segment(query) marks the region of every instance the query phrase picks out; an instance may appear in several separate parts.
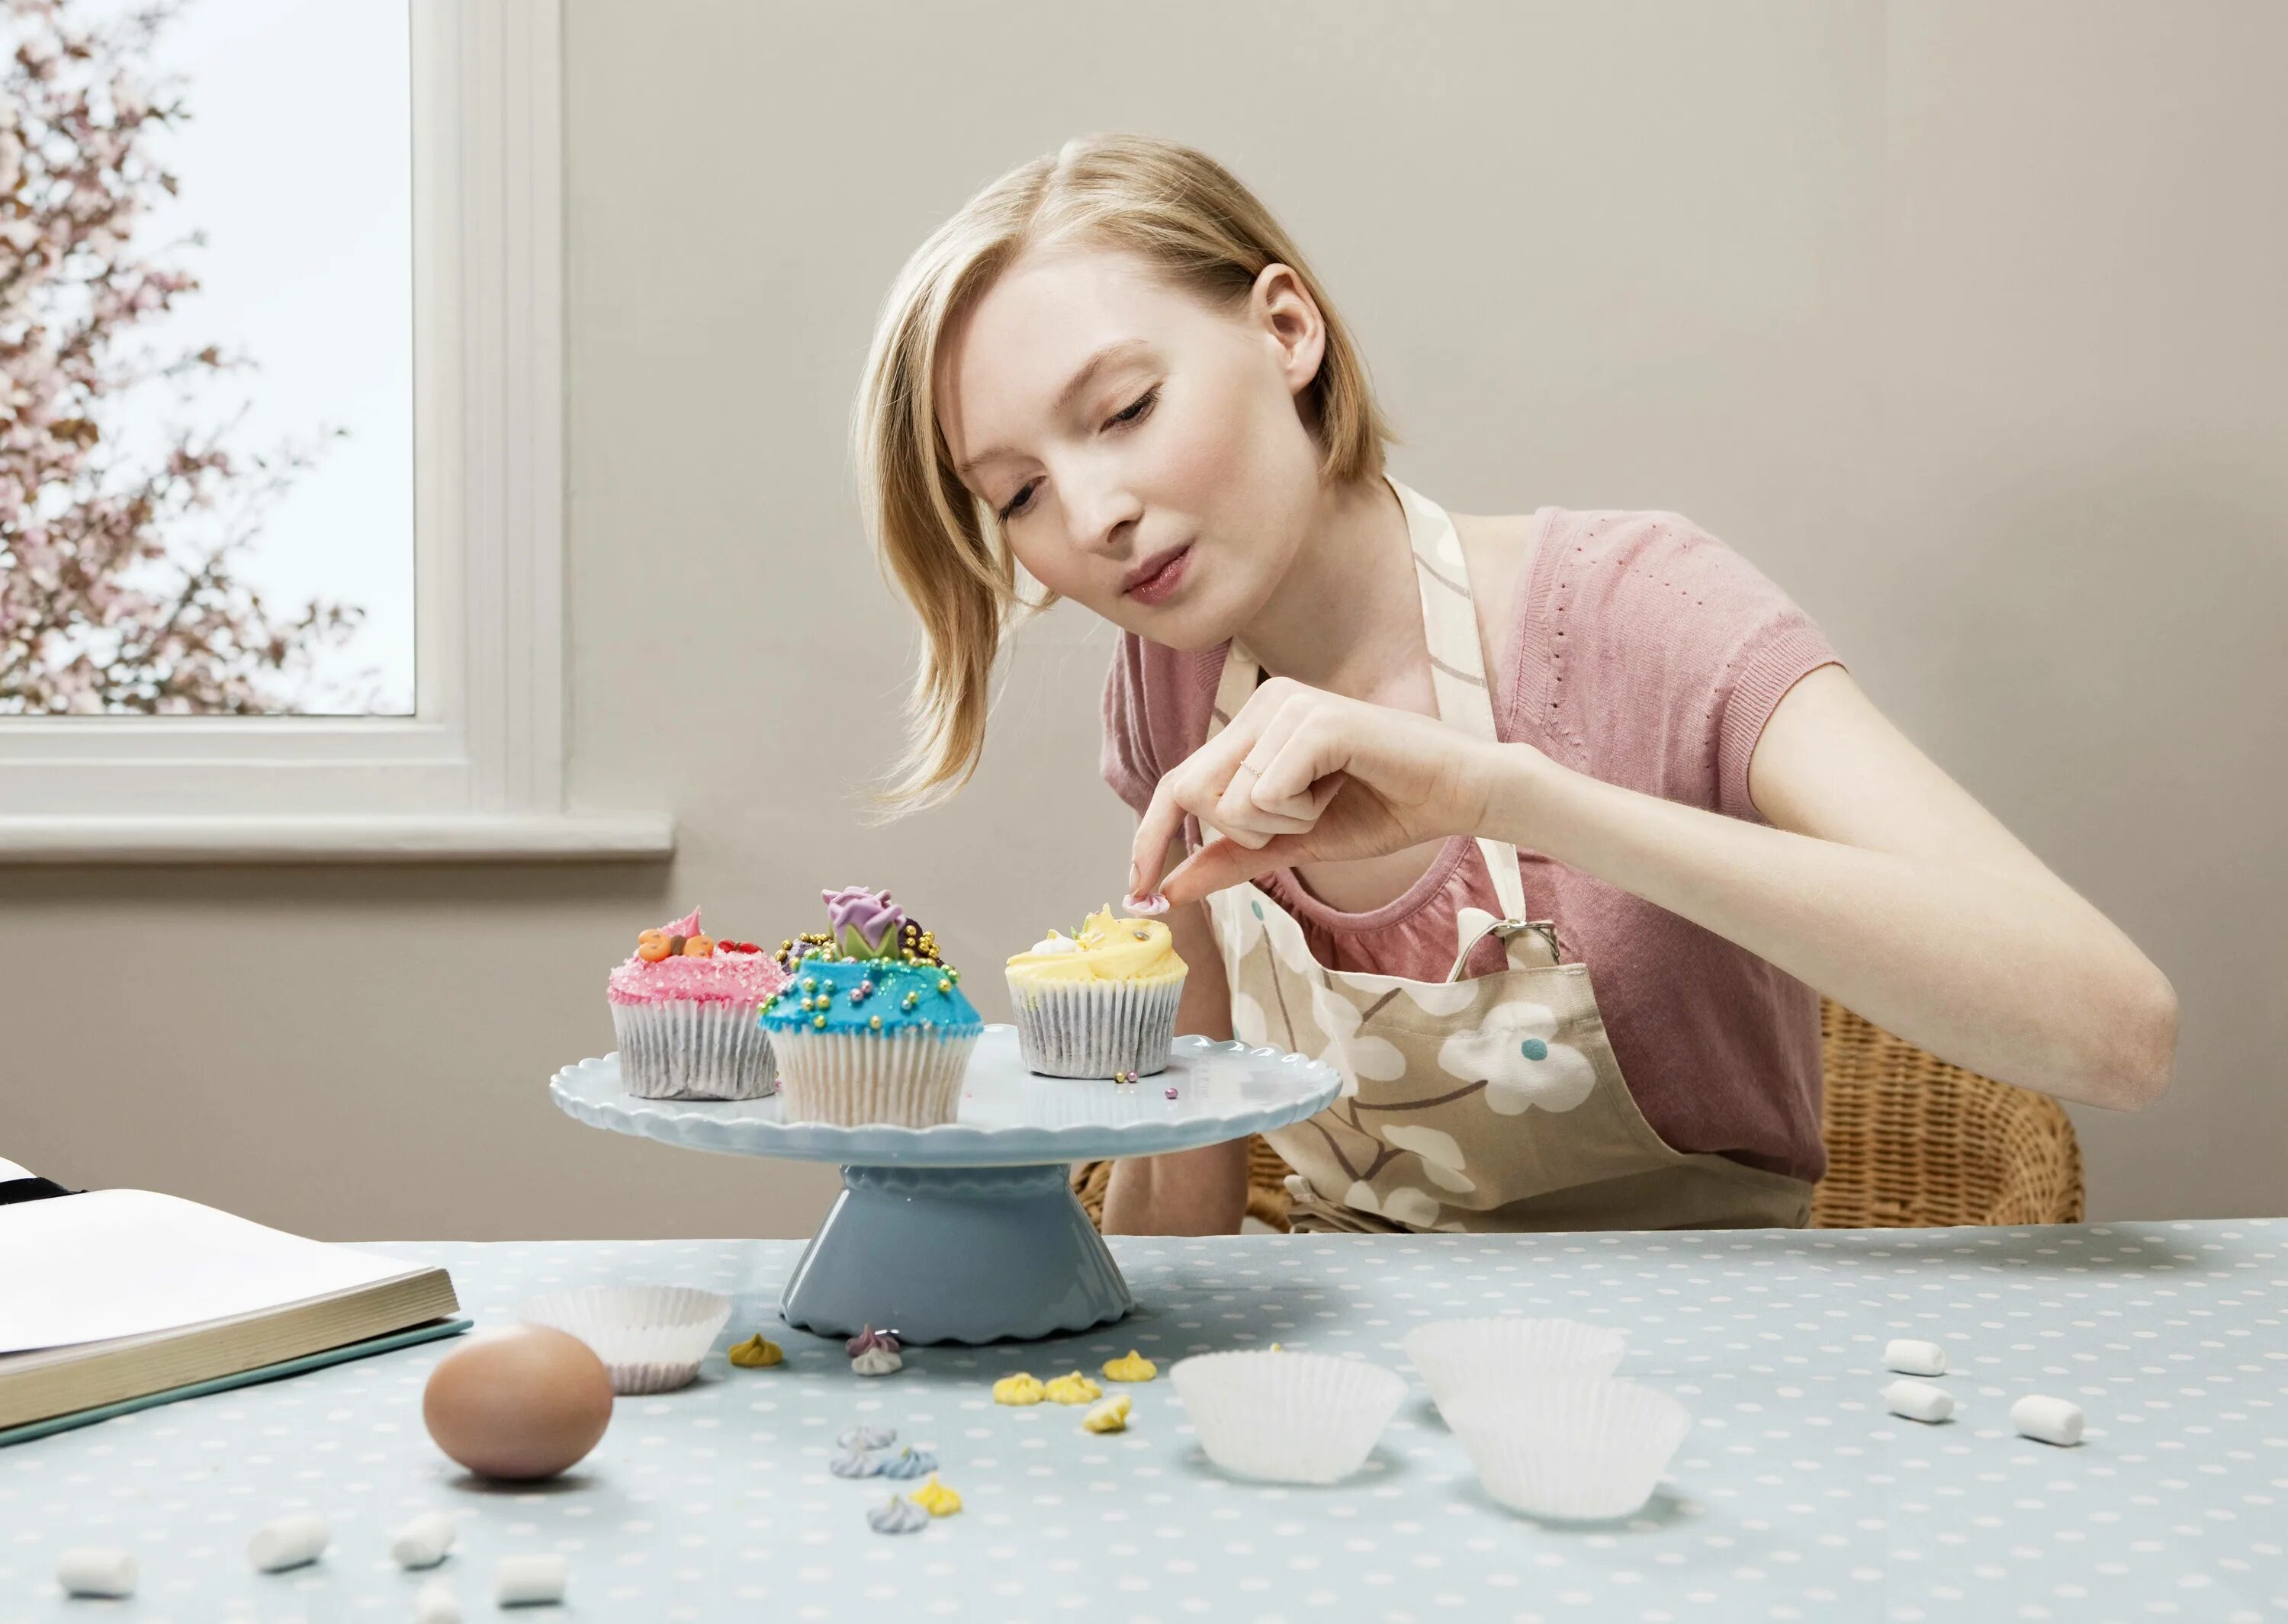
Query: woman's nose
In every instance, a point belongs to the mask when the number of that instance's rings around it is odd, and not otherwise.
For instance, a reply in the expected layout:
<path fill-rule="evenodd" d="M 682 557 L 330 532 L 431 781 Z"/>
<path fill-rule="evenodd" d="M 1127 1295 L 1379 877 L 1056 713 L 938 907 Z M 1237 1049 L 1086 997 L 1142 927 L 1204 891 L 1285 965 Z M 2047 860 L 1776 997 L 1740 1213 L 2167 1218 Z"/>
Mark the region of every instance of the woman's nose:
<path fill-rule="evenodd" d="M 1125 546 L 1141 515 L 1141 503 L 1122 488 L 1108 487 L 1071 496 L 1066 504 L 1075 545 L 1081 550 L 1113 553 Z"/>

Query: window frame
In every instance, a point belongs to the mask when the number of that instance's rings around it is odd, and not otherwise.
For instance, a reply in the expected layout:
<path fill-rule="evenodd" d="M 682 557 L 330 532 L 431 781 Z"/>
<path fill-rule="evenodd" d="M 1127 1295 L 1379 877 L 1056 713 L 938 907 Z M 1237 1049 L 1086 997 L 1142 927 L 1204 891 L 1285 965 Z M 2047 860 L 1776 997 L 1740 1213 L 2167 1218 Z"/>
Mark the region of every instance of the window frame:
<path fill-rule="evenodd" d="M 417 694 L 412 717 L 14 717 L 0 718 L 0 862 L 664 858 L 673 852 L 673 820 L 663 812 L 573 812 L 565 802 L 563 29 L 557 1 L 504 6 L 410 0 Z"/>

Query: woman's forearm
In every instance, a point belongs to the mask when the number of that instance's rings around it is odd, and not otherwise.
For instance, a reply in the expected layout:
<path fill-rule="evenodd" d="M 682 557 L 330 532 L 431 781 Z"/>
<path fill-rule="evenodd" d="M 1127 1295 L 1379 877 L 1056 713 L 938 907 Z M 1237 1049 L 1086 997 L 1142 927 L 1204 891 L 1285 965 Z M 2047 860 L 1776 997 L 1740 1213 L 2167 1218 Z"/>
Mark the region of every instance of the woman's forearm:
<path fill-rule="evenodd" d="M 1247 1156 L 1243 1140 L 1195 1150 L 1115 1161 L 1104 1206 L 1103 1228 L 1106 1233 L 1151 1234 L 1225 1234 L 1237 1232 L 1247 1202 Z M 1188 970 L 1177 1011 L 1177 1031 L 1227 1041 L 1231 1037 L 1229 996 L 1221 956 L 1204 905 L 1196 903 L 1172 909 L 1168 921 L 1178 949 Z"/>
<path fill-rule="evenodd" d="M 2168 982 L 2117 928 L 2078 898 L 1984 869 L 1915 860 L 1774 828 L 1603 783 L 1527 749 L 1504 748 L 1506 761 L 1489 801 L 1489 835 L 1547 856 L 1656 904 L 1753 953 L 1876 1024 L 1967 1069 L 2066 1098 L 2120 1110 L 2141 1107 L 2166 1088 L 2173 1058 L 2177 1006 Z"/>

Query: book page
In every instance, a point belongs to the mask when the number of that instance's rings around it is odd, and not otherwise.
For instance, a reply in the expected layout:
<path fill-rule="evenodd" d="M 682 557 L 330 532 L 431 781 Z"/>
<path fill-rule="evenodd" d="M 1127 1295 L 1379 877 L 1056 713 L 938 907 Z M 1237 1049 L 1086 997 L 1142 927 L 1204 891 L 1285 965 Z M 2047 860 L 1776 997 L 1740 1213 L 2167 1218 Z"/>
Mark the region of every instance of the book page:
<path fill-rule="evenodd" d="M 416 1272 L 420 1265 L 285 1233 L 179 1198 L 142 1191 L 112 1189 L 0 1206 L 0 1355 L 137 1335 L 262 1311 Z"/>

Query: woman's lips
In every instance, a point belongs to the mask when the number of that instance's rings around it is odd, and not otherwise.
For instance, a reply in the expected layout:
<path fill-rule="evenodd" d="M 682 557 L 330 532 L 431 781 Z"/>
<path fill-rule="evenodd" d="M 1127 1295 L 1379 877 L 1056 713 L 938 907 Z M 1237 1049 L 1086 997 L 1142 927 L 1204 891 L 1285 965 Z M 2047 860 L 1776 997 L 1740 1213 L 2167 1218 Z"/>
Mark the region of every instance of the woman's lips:
<path fill-rule="evenodd" d="M 1159 558 L 1147 561 L 1143 574 L 1123 587 L 1125 595 L 1148 605 L 1163 602 L 1177 590 L 1188 574 L 1191 546 L 1188 544 Z"/>

